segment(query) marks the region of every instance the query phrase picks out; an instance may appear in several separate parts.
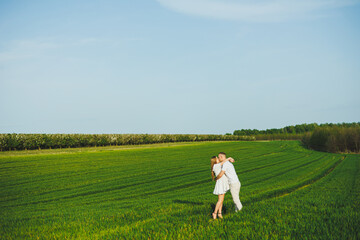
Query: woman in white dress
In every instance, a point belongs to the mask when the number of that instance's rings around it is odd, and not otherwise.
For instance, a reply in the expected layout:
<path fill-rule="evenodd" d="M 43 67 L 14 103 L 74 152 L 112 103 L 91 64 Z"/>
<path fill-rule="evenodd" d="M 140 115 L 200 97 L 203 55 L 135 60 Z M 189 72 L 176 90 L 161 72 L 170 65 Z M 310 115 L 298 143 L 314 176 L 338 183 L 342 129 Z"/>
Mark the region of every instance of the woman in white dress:
<path fill-rule="evenodd" d="M 215 209 L 213 213 L 212 212 L 213 219 L 216 219 L 217 217 L 222 218 L 222 209 L 225 193 L 230 189 L 227 177 L 224 174 L 221 178 L 216 181 L 215 187 L 213 193 L 213 194 L 218 195 L 218 201 L 215 207 Z M 235 162 L 232 158 L 228 158 L 222 162 L 219 161 L 218 157 L 215 156 L 211 158 L 211 169 L 212 179 L 215 180 L 216 176 L 220 173 L 222 169 L 222 165 L 227 161 Z"/>

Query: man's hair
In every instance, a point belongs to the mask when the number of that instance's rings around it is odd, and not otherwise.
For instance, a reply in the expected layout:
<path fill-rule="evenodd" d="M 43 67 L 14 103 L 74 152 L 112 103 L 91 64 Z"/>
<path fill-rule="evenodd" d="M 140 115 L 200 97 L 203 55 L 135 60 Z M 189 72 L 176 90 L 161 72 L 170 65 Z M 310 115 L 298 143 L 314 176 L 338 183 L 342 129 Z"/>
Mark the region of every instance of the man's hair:
<path fill-rule="evenodd" d="M 226 153 L 224 152 L 219 152 L 219 156 L 221 154 L 226 156 Z"/>

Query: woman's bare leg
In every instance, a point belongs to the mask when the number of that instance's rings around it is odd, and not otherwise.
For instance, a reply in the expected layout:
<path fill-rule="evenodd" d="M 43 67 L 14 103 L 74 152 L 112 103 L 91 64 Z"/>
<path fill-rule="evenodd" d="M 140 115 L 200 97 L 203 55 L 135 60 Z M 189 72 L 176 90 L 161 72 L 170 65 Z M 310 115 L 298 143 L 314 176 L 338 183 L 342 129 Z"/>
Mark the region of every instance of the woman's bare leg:
<path fill-rule="evenodd" d="M 224 198 L 223 198 L 220 205 L 218 212 L 218 214 L 222 214 L 222 211 Z"/>
<path fill-rule="evenodd" d="M 219 218 L 223 218 L 222 215 L 222 211 L 224 199 L 225 194 L 223 194 L 223 197 L 222 197 L 220 206 L 218 210 L 218 214 Z"/>
<path fill-rule="evenodd" d="M 222 204 L 224 199 L 224 195 L 226 194 L 220 194 L 222 195 L 218 195 L 218 201 L 215 207 L 215 208 L 213 215 L 214 220 L 215 219 L 218 212 L 220 211 L 221 214 L 221 211 L 220 206 L 222 209 Z M 215 214 L 215 218 L 214 216 Z"/>

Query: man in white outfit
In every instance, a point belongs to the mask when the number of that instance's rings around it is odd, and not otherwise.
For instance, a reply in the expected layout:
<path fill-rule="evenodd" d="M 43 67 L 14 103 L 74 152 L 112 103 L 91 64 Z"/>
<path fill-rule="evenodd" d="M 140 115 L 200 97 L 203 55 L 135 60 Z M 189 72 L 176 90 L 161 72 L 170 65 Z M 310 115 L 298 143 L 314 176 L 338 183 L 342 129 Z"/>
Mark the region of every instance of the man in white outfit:
<path fill-rule="evenodd" d="M 230 191 L 235 205 L 235 212 L 240 211 L 243 207 L 240 201 L 239 196 L 241 184 L 236 173 L 235 169 L 233 165 L 230 161 L 228 161 L 223 164 L 222 169 L 222 170 L 215 180 L 219 179 L 225 174 L 228 179 L 230 187 Z M 225 160 L 226 159 L 226 155 L 224 152 L 220 152 L 218 156 L 218 157 L 221 162 Z"/>

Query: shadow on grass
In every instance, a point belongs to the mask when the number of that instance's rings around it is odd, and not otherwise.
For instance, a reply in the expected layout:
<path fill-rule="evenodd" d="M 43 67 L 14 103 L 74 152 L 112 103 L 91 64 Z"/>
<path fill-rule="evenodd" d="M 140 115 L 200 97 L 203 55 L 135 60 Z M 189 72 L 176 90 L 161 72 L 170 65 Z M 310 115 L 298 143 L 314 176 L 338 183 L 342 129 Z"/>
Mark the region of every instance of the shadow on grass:
<path fill-rule="evenodd" d="M 222 211 L 222 215 L 228 214 L 227 213 L 227 209 L 228 209 L 226 205 L 227 204 L 223 204 Z M 217 203 L 212 203 L 211 206 L 211 210 L 210 215 L 214 212 L 216 204 Z"/>

